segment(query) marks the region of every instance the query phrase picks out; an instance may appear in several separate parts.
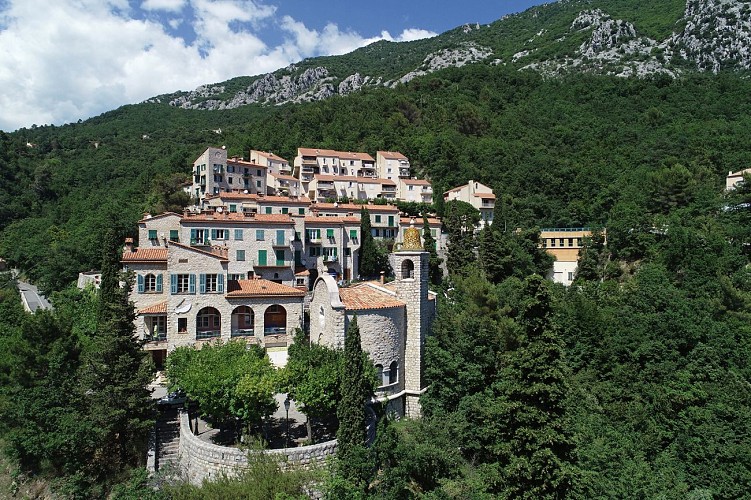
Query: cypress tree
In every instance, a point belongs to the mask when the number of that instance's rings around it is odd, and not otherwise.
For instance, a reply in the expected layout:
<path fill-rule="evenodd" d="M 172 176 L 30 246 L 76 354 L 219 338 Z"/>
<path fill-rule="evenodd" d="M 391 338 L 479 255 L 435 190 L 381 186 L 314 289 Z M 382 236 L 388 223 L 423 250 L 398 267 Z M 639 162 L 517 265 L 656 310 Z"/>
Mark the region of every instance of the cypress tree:
<path fill-rule="evenodd" d="M 366 441 L 366 432 L 365 399 L 367 391 L 365 376 L 365 368 L 359 328 L 357 324 L 357 319 L 355 315 L 349 325 L 345 335 L 344 360 L 339 380 L 341 397 L 337 410 L 339 425 L 337 437 L 338 441 L 338 453 L 340 457 L 344 457 L 354 449 L 364 446 Z"/>
<path fill-rule="evenodd" d="M 436 242 L 432 235 L 427 215 L 423 215 L 423 248 L 430 254 L 429 263 L 429 272 L 430 282 L 435 285 L 440 285 L 442 278 L 442 271 L 440 267 L 442 260 L 438 256 L 436 246 Z"/>
<path fill-rule="evenodd" d="M 359 274 L 363 277 L 370 277 L 375 276 L 380 272 L 379 265 L 379 255 L 371 231 L 371 227 L 369 211 L 364 207 L 362 207 L 361 214 L 361 225 L 360 229 L 361 237 L 359 265 Z"/>

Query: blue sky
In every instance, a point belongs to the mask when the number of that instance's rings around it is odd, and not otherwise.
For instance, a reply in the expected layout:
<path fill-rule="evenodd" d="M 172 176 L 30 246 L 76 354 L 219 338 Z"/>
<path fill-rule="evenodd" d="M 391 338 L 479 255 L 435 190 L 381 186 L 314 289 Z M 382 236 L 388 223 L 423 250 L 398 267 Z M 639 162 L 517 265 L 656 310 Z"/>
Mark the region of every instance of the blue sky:
<path fill-rule="evenodd" d="M 60 124 L 88 118 L 124 104 L 139 102 L 153 96 L 178 90 L 191 90 L 202 84 L 220 82 L 236 76 L 260 74 L 278 69 L 307 57 L 345 53 L 378 40 L 407 41 L 432 36 L 466 23 L 489 23 L 503 16 L 544 2 L 531 0 L 494 1 L 489 0 L 440 1 L 418 0 L 386 0 L 366 2 L 335 0 L 0 0 L 0 130 L 9 131 L 35 124 Z"/>

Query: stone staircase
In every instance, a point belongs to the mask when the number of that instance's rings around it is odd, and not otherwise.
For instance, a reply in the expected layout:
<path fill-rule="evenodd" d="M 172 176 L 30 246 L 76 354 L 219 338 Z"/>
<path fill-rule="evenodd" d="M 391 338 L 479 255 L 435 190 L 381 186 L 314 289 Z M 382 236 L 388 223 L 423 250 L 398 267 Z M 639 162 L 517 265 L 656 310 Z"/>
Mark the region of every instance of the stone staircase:
<path fill-rule="evenodd" d="M 166 472 L 171 475 L 176 475 L 178 468 L 179 439 L 180 439 L 178 411 L 174 408 L 169 410 L 161 411 L 158 417 L 156 427 L 156 462 L 155 467 L 157 472 Z"/>

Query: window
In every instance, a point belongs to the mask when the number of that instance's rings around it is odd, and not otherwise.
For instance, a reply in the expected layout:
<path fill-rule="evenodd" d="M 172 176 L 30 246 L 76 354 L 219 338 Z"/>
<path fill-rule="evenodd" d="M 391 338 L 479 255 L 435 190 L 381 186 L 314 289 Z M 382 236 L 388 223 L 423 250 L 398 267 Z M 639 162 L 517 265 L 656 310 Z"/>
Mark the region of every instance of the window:
<path fill-rule="evenodd" d="M 261 180 L 257 180 L 256 182 L 256 186 L 257 188 L 261 188 L 262 187 L 262 183 Z"/>
<path fill-rule="evenodd" d="M 405 259 L 402 264 L 401 268 L 402 272 L 402 279 L 409 279 L 414 278 L 414 264 L 410 259 Z"/>
<path fill-rule="evenodd" d="M 337 255 L 337 248 L 335 247 L 326 247 L 324 248 L 323 249 L 323 253 L 324 257 L 329 260 L 336 259 Z"/>
<path fill-rule="evenodd" d="M 285 250 L 275 250 L 276 258 L 276 266 L 284 266 L 285 264 Z"/>
<path fill-rule="evenodd" d="M 229 176 L 228 177 L 228 182 L 229 184 L 233 184 L 233 177 Z"/>
<path fill-rule="evenodd" d="M 321 236 L 320 235 L 320 229 L 306 229 L 306 233 L 308 241 L 309 240 L 320 240 Z"/>
<path fill-rule="evenodd" d="M 245 250 L 239 250 L 239 248 L 236 252 L 236 260 L 239 261 L 245 261 Z"/>
<path fill-rule="evenodd" d="M 329 240 L 333 240 L 334 238 L 334 229 L 327 229 L 326 231 L 327 237 Z"/>
<path fill-rule="evenodd" d="M 413 185 L 409 185 L 408 188 L 409 191 L 413 191 Z"/>
<path fill-rule="evenodd" d="M 235 204 L 230 204 L 229 207 L 229 211 L 232 213 L 236 213 L 237 211 L 237 205 Z"/>
<path fill-rule="evenodd" d="M 383 366 L 380 364 L 376 364 L 375 366 L 377 373 L 377 382 L 379 387 L 386 385 L 386 384 L 383 377 L 384 373 Z"/>
<path fill-rule="evenodd" d="M 157 234 L 157 230 L 148 230 L 148 239 L 151 240 L 155 240 L 158 238 Z"/>
<path fill-rule="evenodd" d="M 550 245 L 551 247 L 555 247 L 556 245 L 556 240 L 553 238 L 551 238 L 550 241 Z"/>
<path fill-rule="evenodd" d="M 279 246 L 284 246 L 285 244 L 285 231 L 283 230 L 277 230 L 276 233 L 276 245 Z"/>
<path fill-rule="evenodd" d="M 179 230 L 170 230 L 170 241 L 175 242 L 179 242 Z"/>
<path fill-rule="evenodd" d="M 199 244 L 200 245 L 204 244 L 208 238 L 208 230 L 204 229 L 191 229 L 191 239 L 190 243 L 193 245 Z"/>
<path fill-rule="evenodd" d="M 350 230 L 349 235 L 350 239 L 354 241 L 358 240 L 357 239 L 357 230 Z"/>
<path fill-rule="evenodd" d="M 178 333 L 187 333 L 187 318 L 178 318 Z"/>
<path fill-rule="evenodd" d="M 232 274 L 228 274 L 227 277 L 228 281 L 236 281 L 244 279 L 244 275 L 242 274 L 234 273 L 230 273 Z"/>
<path fill-rule="evenodd" d="M 390 364 L 389 375 L 389 384 L 393 384 L 398 382 L 398 364 L 395 360 Z"/>
<path fill-rule="evenodd" d="M 347 256 L 351 256 L 351 248 L 347 247 L 346 249 L 345 247 L 345 255 Z"/>
<path fill-rule="evenodd" d="M 234 232 L 234 239 L 239 241 L 243 240 L 243 229 L 235 229 Z"/>
<path fill-rule="evenodd" d="M 195 294 L 195 274 L 171 274 L 171 294 Z"/>
<path fill-rule="evenodd" d="M 256 240 L 259 241 L 263 241 L 264 239 L 264 230 L 262 230 L 258 229 L 257 231 L 256 229 Z"/>
<path fill-rule="evenodd" d="M 381 223 L 381 215 L 375 215 L 375 223 Z"/>
<path fill-rule="evenodd" d="M 568 272 L 568 281 L 573 281 L 574 277 L 574 273 L 572 272 Z"/>
<path fill-rule="evenodd" d="M 156 276 L 153 274 L 147 274 L 144 279 L 144 287 L 146 292 L 155 292 L 156 290 Z"/>
<path fill-rule="evenodd" d="M 267 264 L 267 250 L 258 250 L 258 265 L 261 266 L 266 266 Z"/>
<path fill-rule="evenodd" d="M 259 178 L 262 174 L 260 169 L 258 169 L 257 172 L 257 176 L 259 176 Z"/>
<path fill-rule="evenodd" d="M 394 222 L 394 216 L 388 216 L 388 225 L 389 227 L 393 227 L 395 225 Z"/>
<path fill-rule="evenodd" d="M 229 230 L 227 229 L 211 229 L 211 239 L 214 240 L 229 240 Z"/>
<path fill-rule="evenodd" d="M 227 165 L 227 172 L 229 173 L 233 173 L 235 172 L 235 168 L 234 165 Z"/>
<path fill-rule="evenodd" d="M 560 238 L 559 241 L 559 246 L 562 247 L 564 246 L 564 238 Z"/>
<path fill-rule="evenodd" d="M 288 214 L 289 212 L 289 208 L 287 207 L 282 207 L 281 212 L 283 214 Z"/>
<path fill-rule="evenodd" d="M 436 229 L 430 229 L 430 232 L 433 238 L 435 238 L 437 234 L 437 233 Z"/>
<path fill-rule="evenodd" d="M 224 293 L 224 274 L 200 274 L 199 279 L 199 292 L 203 294 L 204 293 Z"/>
<path fill-rule="evenodd" d="M 313 257 L 317 257 L 321 255 L 321 247 L 316 247 L 309 247 L 309 256 Z"/>
<path fill-rule="evenodd" d="M 300 215 L 304 215 L 305 213 L 305 208 L 301 207 L 299 208 L 298 209 L 298 214 Z"/>
<path fill-rule="evenodd" d="M 577 246 L 581 247 L 582 245 L 582 238 L 577 238 Z"/>
<path fill-rule="evenodd" d="M 574 245 L 574 240 L 573 238 L 569 238 L 568 241 L 568 245 L 569 247 L 573 247 Z"/>
<path fill-rule="evenodd" d="M 269 206 L 265 207 L 265 213 L 268 214 L 272 214 L 272 207 L 267 207 Z"/>

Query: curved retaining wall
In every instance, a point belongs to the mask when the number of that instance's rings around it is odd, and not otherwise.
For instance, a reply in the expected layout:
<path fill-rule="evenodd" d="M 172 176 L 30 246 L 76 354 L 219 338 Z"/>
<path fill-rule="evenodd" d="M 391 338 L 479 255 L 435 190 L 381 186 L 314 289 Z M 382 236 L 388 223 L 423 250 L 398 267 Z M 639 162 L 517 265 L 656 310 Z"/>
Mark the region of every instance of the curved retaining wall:
<path fill-rule="evenodd" d="M 225 474 L 230 477 L 247 464 L 247 450 L 229 447 L 221 446 L 203 441 L 193 434 L 190 428 L 187 412 L 181 412 L 179 419 L 180 423 L 179 461 L 181 472 L 188 481 L 199 486 L 203 480 L 215 478 Z M 263 453 L 278 457 L 285 467 L 297 467 L 308 468 L 315 464 L 323 463 L 328 456 L 335 454 L 337 445 L 337 440 L 302 447 L 268 450 Z"/>

